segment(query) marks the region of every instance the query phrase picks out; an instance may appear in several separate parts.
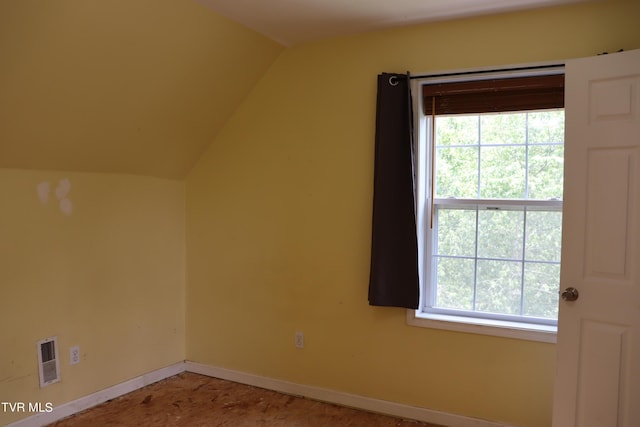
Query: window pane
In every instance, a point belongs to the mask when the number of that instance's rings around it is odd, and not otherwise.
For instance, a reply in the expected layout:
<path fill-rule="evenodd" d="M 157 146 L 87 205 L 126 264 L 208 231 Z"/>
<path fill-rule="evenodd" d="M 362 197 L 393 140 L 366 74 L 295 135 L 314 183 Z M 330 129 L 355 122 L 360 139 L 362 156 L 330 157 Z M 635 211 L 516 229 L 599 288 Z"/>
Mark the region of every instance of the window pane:
<path fill-rule="evenodd" d="M 482 210 L 478 212 L 478 257 L 485 258 L 495 258 L 522 259 L 524 229 L 524 211 L 490 210 Z"/>
<path fill-rule="evenodd" d="M 526 154 L 526 146 L 485 147 L 481 148 L 480 181 L 480 198 L 498 198 L 502 199 L 515 198 L 525 198 L 525 176 Z"/>
<path fill-rule="evenodd" d="M 475 115 L 469 116 L 459 115 L 461 116 L 444 116 L 436 117 L 436 146 L 466 145 L 478 145 L 479 130 L 478 126 L 479 122 L 479 116 Z"/>
<path fill-rule="evenodd" d="M 477 269 L 477 282 L 476 311 L 520 315 L 521 290 L 522 266 L 521 262 L 478 260 Z"/>
<path fill-rule="evenodd" d="M 561 238 L 562 216 L 562 212 L 527 211 L 526 234 L 525 259 L 531 261 L 550 261 L 559 262 L 561 253 Z"/>
<path fill-rule="evenodd" d="M 524 284 L 524 315 L 556 319 L 558 312 L 559 288 L 560 264 L 532 263 L 525 263 Z"/>
<path fill-rule="evenodd" d="M 448 197 L 469 198 L 473 198 L 477 197 L 478 167 L 478 151 L 477 147 L 472 147 L 468 148 L 438 148 L 436 154 L 436 197 L 444 198 Z"/>
<path fill-rule="evenodd" d="M 544 200 L 554 198 L 563 199 L 563 183 L 564 145 L 534 145 L 529 147 L 528 193 L 528 198 L 533 199 L 542 199 Z"/>
<path fill-rule="evenodd" d="M 436 277 L 437 284 L 436 307 L 465 310 L 473 310 L 474 270 L 474 259 L 446 258 L 436 257 L 434 261 L 437 270 Z"/>
<path fill-rule="evenodd" d="M 460 256 L 475 256 L 476 214 L 476 210 L 448 209 L 437 208 L 436 213 L 436 226 L 437 232 L 435 254 L 441 255 Z"/>
<path fill-rule="evenodd" d="M 502 113 L 500 114 L 492 114 L 482 115 L 480 124 L 481 130 L 481 144 L 526 144 L 526 113 Z"/>
<path fill-rule="evenodd" d="M 492 318 L 489 313 L 557 319 L 561 242 L 562 212 L 554 210 L 558 203 L 551 203 L 548 211 L 540 201 L 554 199 L 562 200 L 564 169 L 564 109 L 520 112 L 503 112 L 468 115 L 440 116 L 436 118 L 434 187 L 436 199 L 451 199 L 436 201 L 432 229 L 429 233 L 432 258 L 431 280 L 426 286 L 428 302 L 438 308 L 482 312 L 482 316 Z M 493 200 L 535 199 L 535 207 L 528 207 L 526 202 L 501 202 Z"/>
<path fill-rule="evenodd" d="M 545 111 L 529 112 L 528 123 L 529 133 L 528 138 L 530 144 L 545 143 L 564 143 L 564 110 L 549 110 Z"/>

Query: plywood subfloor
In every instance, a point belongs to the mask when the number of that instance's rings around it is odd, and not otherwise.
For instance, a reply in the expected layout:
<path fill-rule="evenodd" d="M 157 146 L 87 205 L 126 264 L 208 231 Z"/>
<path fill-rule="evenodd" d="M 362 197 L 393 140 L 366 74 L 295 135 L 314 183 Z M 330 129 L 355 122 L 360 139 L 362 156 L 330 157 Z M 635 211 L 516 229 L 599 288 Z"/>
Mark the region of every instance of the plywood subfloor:
<path fill-rule="evenodd" d="M 242 427 L 246 426 L 303 427 L 342 427 L 439 427 L 434 425 L 385 416 L 293 396 L 191 373 L 183 373 L 143 388 L 88 410 L 52 424 L 56 427 L 97 426 L 185 426 Z"/>

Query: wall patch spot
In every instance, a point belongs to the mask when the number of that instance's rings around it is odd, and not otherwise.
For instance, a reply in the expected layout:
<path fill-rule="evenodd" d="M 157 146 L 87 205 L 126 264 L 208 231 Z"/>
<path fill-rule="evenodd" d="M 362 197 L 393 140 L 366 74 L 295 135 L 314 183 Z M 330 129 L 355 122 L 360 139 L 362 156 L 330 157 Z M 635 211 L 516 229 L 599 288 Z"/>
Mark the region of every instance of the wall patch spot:
<path fill-rule="evenodd" d="M 73 210 L 73 205 L 70 199 L 65 198 L 60 201 L 60 209 L 63 214 L 67 215 L 71 215 Z"/>
<path fill-rule="evenodd" d="M 65 199 L 68 194 L 71 188 L 71 184 L 69 180 L 70 179 L 65 178 L 65 179 L 60 180 L 58 186 L 55 191 L 57 199 L 60 200 Z"/>
<path fill-rule="evenodd" d="M 71 184 L 69 178 L 64 178 L 59 181 L 58 185 L 55 189 L 55 195 L 59 202 L 59 209 L 63 214 L 68 216 L 72 214 L 73 210 L 73 202 L 67 197 L 71 188 Z M 47 204 L 51 193 L 51 184 L 47 181 L 37 184 L 37 192 L 38 198 L 43 205 Z"/>

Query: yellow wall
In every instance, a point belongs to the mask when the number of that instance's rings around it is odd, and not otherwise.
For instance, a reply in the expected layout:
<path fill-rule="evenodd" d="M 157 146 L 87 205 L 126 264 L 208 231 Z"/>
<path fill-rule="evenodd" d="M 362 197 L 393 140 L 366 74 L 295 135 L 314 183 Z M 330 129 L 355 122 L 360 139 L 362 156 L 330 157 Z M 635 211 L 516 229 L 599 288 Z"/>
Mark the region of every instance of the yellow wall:
<path fill-rule="evenodd" d="M 329 40 L 288 49 L 268 71 L 191 172 L 187 180 L 187 358 L 194 361 L 280 379 L 454 413 L 530 427 L 547 427 L 551 418 L 555 354 L 554 345 L 434 330 L 406 326 L 404 309 L 368 307 L 367 302 L 371 219 L 376 75 L 381 71 L 420 72 L 566 59 L 640 47 L 640 2 L 633 0 L 608 0 L 599 2 L 435 24 Z M 294 349 L 294 331 L 304 331 L 306 348 Z"/>
<path fill-rule="evenodd" d="M 199 156 L 281 51 L 283 46 L 192 1 L 160 0 L 120 0 L 98 1 L 72 0 L 1 0 L 0 5 L 0 237 L 0 401 L 64 403 L 185 359 L 185 294 L 186 278 L 185 218 L 185 184 L 183 179 Z M 59 337 L 62 381 L 41 390 L 38 381 L 36 341 L 55 335 Z M 54 192 L 62 178 L 70 179 L 71 216 L 62 212 Z M 80 345 L 83 360 L 79 365 L 69 366 L 69 346 Z M 43 205 L 37 197 L 37 184 L 50 183 L 49 201 Z M 0 425 L 31 414 L 6 414 L 0 408 Z"/>
<path fill-rule="evenodd" d="M 80 173 L 41 172 L 0 169 L 0 338 L 0 397 L 3 402 L 51 402 L 56 406 L 149 372 L 185 360 L 185 182 L 133 176 Z M 51 336 L 58 336 L 62 382 L 39 389 L 36 341 Z M 69 347 L 80 345 L 81 363 L 69 366 Z M 0 411 L 0 425 L 31 414 L 11 414 Z M 47 183 L 49 190 L 45 204 L 38 196 L 38 187 Z M 66 179 L 70 183 L 66 193 L 59 182 Z"/>

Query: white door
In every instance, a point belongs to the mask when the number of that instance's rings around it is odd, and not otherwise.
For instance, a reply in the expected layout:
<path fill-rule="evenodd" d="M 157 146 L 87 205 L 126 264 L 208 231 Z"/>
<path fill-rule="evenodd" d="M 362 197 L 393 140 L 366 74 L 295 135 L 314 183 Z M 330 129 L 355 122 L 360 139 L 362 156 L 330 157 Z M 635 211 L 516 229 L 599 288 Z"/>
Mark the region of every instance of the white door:
<path fill-rule="evenodd" d="M 560 300 L 557 368 L 553 417 L 553 427 L 640 427 L 640 50 L 569 61 L 566 66 L 565 112 L 566 116 L 564 219 L 563 225 L 561 290 L 571 287 L 578 289 L 579 297 L 574 302 Z"/>

